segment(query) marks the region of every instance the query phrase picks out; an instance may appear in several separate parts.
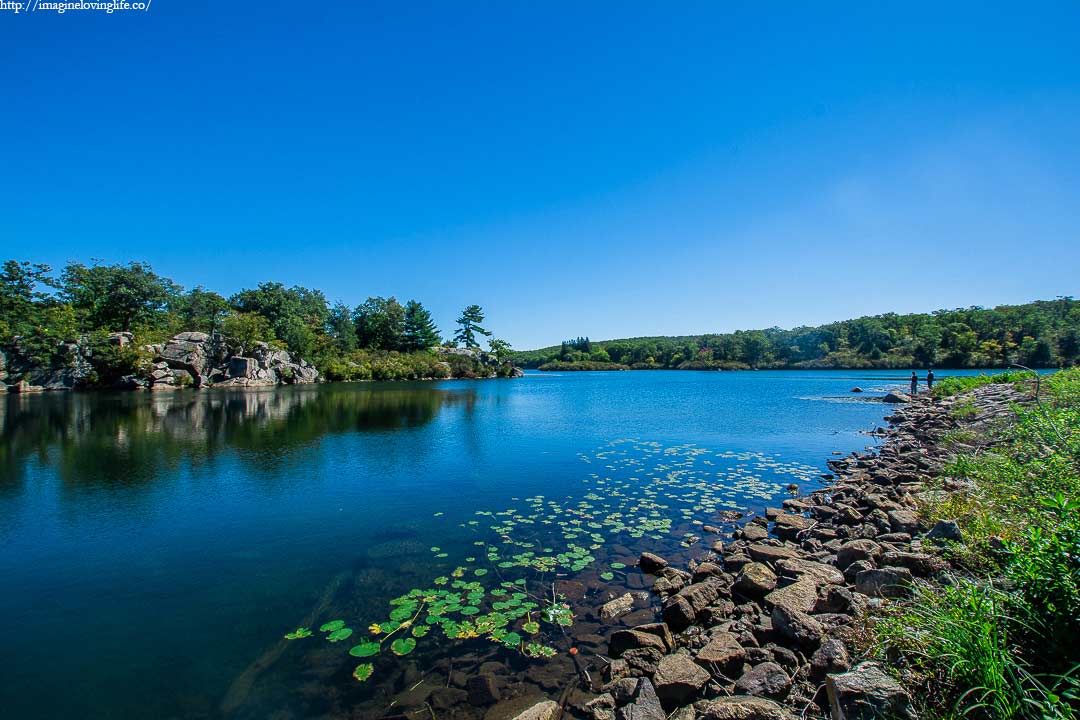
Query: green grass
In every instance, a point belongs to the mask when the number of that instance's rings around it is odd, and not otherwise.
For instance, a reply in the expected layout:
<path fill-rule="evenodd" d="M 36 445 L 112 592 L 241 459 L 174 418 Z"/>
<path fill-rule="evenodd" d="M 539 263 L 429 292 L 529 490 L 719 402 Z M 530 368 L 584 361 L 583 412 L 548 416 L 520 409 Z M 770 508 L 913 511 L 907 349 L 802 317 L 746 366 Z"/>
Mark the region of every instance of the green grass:
<path fill-rule="evenodd" d="M 978 387 L 993 384 L 1015 383 L 1033 378 L 1035 373 L 1023 371 L 1007 371 L 992 375 L 981 374 L 974 376 L 958 376 L 945 378 L 936 385 L 931 393 L 937 398 L 949 397 L 973 390 Z"/>
<path fill-rule="evenodd" d="M 1072 369 L 1043 380 L 1038 404 L 1018 408 L 1015 422 L 991 438 L 965 435 L 963 441 L 994 440 L 990 450 L 961 454 L 943 470 L 943 478 L 963 481 L 963 490 L 931 494 L 919 509 L 927 520 L 957 519 L 964 533 L 964 542 L 944 549 L 954 564 L 979 576 L 999 578 L 994 584 L 971 578 L 952 588 L 919 591 L 915 600 L 876 622 L 877 652 L 916 675 L 926 718 L 991 720 L 998 718 L 1077 718 L 1077 667 L 1080 663 L 1080 369 Z M 1014 373 L 1007 376 L 963 378 L 942 393 L 952 394 L 994 382 L 1015 382 L 1031 375 Z M 956 409 L 962 414 L 971 413 L 975 407 L 961 400 Z"/>

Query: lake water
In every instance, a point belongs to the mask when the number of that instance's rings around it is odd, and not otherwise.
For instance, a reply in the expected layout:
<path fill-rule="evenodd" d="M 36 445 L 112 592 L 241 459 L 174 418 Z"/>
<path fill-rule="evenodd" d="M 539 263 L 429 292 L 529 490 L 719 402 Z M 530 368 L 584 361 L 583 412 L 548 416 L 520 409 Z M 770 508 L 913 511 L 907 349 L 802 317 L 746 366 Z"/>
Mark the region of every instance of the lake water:
<path fill-rule="evenodd" d="M 272 390 L 0 397 L 0 610 L 5 636 L 0 648 L 0 715 L 6 718 L 145 718 L 380 717 L 387 707 L 407 708 L 421 689 L 444 685 L 450 668 L 469 674 L 479 662 L 502 662 L 510 681 L 547 691 L 572 683 L 571 643 L 585 662 L 609 630 L 592 616 L 596 605 L 615 594 L 646 587 L 631 562 L 643 548 L 687 558 L 708 548 L 710 536 L 688 549 L 681 542 L 726 509 L 757 510 L 780 503 L 788 483 L 814 488 L 831 453 L 862 449 L 874 441 L 860 432 L 881 424 L 889 406 L 864 400 L 907 383 L 902 371 L 529 373 L 524 379 L 402 384 L 342 384 Z M 554 582 L 577 619 L 565 629 L 544 617 Z M 331 643 L 320 625 L 340 618 L 353 635 Z M 372 677 L 363 683 L 351 677 L 355 667 L 370 662 Z M 284 633 L 309 626 L 313 636 L 285 641 Z M 526 658 L 526 654 L 558 653 L 552 660 Z"/>

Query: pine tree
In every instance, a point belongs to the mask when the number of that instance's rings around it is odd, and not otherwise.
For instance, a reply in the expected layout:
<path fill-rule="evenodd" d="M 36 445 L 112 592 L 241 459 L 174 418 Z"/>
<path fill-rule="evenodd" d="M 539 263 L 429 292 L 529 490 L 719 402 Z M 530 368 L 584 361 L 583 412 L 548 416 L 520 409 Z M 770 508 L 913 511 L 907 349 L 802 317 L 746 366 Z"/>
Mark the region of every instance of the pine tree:
<path fill-rule="evenodd" d="M 409 300 L 405 307 L 403 339 L 405 350 L 411 352 L 425 350 L 441 343 L 441 337 L 429 311 L 420 302 Z"/>
<path fill-rule="evenodd" d="M 473 304 L 469 306 L 463 311 L 462 316 L 457 319 L 457 323 L 460 327 L 453 338 L 466 348 L 478 348 L 479 345 L 475 335 L 491 336 L 491 332 L 480 326 L 484 319 L 484 315 L 481 306 Z"/>

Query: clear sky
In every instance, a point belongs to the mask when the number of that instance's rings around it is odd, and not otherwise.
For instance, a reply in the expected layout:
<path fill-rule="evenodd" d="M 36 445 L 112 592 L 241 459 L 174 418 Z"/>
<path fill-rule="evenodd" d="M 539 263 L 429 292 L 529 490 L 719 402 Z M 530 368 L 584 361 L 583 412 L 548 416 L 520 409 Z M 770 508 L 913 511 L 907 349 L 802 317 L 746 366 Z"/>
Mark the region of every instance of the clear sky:
<path fill-rule="evenodd" d="M 1080 2 L 1039 3 L 276 2 L 154 0 L 149 12 L 0 13 L 0 255 L 61 265 L 68 259 L 143 260 L 186 286 L 202 285 L 227 295 L 267 279 L 312 287 L 353 306 L 372 294 L 421 299 L 447 331 L 463 305 L 481 303 L 495 332 L 523 350 L 578 335 L 602 338 L 813 324 L 865 314 L 1009 303 L 1080 293 Z"/>

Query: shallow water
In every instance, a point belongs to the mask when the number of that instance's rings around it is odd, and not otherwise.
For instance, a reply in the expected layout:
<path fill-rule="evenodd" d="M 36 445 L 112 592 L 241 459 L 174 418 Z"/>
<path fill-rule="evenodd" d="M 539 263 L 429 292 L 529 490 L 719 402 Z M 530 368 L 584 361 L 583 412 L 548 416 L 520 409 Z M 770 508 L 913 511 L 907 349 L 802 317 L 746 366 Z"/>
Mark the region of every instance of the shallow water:
<path fill-rule="evenodd" d="M 485 661 L 503 662 L 518 680 L 550 692 L 574 672 L 564 650 L 574 643 L 585 661 L 607 631 L 589 616 L 609 595 L 646 587 L 630 564 L 642 548 L 689 554 L 707 547 L 709 536 L 689 551 L 680 542 L 725 509 L 757 510 L 780 502 L 790 482 L 812 489 L 830 454 L 864 448 L 874 441 L 858 432 L 880 425 L 889 407 L 864 400 L 907 383 L 898 371 L 536 373 L 519 380 L 337 385 L 244 392 L 0 397 L 0 615 L 4 620 L 0 705 L 6 718 L 374 717 L 416 682 L 445 685 L 445 672 Z M 577 619 L 566 636 L 550 622 L 512 649 L 482 633 L 475 640 L 450 640 L 437 622 L 406 657 L 395 657 L 387 640 L 365 684 L 350 677 L 359 661 L 347 651 L 372 635 L 367 626 L 388 620 L 389 600 L 415 589 L 427 592 L 418 625 L 436 590 L 472 595 L 452 625 L 488 615 L 521 587 L 531 614 L 510 619 L 502 631 L 513 632 L 544 609 L 550 584 L 558 580 Z M 528 660 L 519 650 L 532 640 L 559 653 L 554 661 Z M 354 634 L 331 644 L 319 625 L 341 618 Z M 281 636 L 305 624 L 314 636 L 285 642 Z M 857 398 L 848 392 L 855 384 L 868 391 Z"/>

